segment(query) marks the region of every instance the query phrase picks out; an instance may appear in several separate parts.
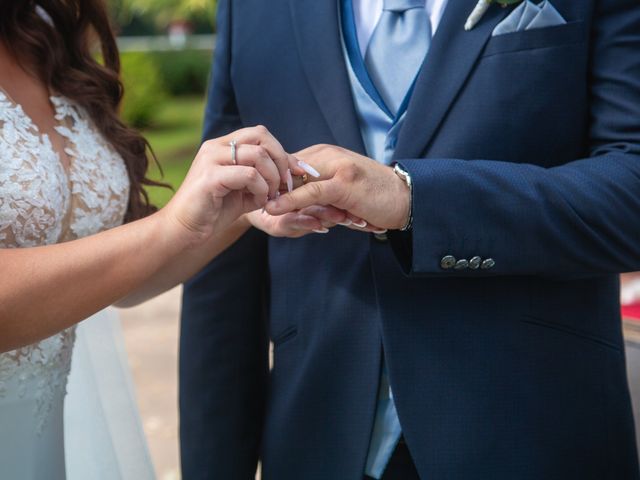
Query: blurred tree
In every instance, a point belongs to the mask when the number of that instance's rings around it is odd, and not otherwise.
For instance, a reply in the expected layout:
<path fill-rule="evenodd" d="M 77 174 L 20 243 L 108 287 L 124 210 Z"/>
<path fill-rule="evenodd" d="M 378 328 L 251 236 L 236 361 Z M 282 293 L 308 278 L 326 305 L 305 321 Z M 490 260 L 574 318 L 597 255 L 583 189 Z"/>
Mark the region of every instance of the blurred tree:
<path fill-rule="evenodd" d="M 194 23 L 198 31 L 202 29 L 203 18 L 208 25 L 210 30 L 215 24 L 216 0 L 107 0 L 118 24 L 123 26 L 131 24 L 136 19 L 143 19 L 152 22 L 159 30 L 165 30 L 172 22 L 187 21 Z"/>
<path fill-rule="evenodd" d="M 146 52 L 131 52 L 121 56 L 122 61 L 123 81 L 125 90 L 125 94 L 122 111 L 122 118 L 130 125 L 136 128 L 141 128 L 150 126 L 157 115 L 158 107 L 166 99 L 167 91 L 158 66 Z"/>

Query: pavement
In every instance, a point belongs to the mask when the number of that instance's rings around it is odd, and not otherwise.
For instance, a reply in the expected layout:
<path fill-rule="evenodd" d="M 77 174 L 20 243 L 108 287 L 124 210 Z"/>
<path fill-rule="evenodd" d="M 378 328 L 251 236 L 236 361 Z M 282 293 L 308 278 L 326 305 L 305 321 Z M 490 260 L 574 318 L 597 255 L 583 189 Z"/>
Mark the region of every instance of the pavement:
<path fill-rule="evenodd" d="M 178 287 L 138 307 L 119 310 L 125 342 L 134 381 L 144 429 L 158 480 L 177 480 L 181 479 L 179 464 L 178 410 L 178 366 L 179 313 L 182 288 Z"/>

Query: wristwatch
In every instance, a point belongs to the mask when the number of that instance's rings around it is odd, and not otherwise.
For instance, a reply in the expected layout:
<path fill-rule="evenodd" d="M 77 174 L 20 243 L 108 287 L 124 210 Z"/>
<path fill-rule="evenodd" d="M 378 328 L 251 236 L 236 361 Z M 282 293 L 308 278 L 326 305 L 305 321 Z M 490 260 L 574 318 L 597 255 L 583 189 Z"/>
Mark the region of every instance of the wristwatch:
<path fill-rule="evenodd" d="M 411 177 L 409 173 L 405 170 L 396 162 L 393 168 L 395 173 L 400 179 L 404 181 L 409 189 L 410 196 L 409 213 L 408 217 L 407 222 L 399 231 L 407 231 L 411 229 L 413 221 L 413 186 Z"/>

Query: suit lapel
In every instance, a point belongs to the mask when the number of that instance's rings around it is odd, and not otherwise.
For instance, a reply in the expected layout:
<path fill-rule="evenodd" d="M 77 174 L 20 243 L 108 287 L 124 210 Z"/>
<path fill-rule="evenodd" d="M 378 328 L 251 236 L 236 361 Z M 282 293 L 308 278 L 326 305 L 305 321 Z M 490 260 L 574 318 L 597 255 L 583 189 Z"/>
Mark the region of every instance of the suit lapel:
<path fill-rule="evenodd" d="M 355 109 L 341 43 L 338 14 L 338 2 L 334 0 L 289 0 L 293 21 L 294 30 L 301 60 L 311 88 L 337 144 L 362 154 L 365 150 Z"/>
<path fill-rule="evenodd" d="M 464 31 L 464 25 L 477 0 L 449 0 L 441 21 L 422 69 L 417 78 L 414 92 L 408 108 L 404 124 L 399 136 L 395 158 L 418 158 L 431 142 L 440 125 L 476 63 L 494 28 L 512 9 L 492 6 L 475 28 L 470 31 Z"/>

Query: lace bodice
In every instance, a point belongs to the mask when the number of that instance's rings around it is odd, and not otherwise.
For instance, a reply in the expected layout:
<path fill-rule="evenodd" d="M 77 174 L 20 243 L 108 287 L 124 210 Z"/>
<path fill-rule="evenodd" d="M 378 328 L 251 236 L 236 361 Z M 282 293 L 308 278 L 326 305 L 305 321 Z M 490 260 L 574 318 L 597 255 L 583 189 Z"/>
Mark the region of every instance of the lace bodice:
<path fill-rule="evenodd" d="M 48 245 L 84 237 L 120 225 L 123 220 L 129 198 L 129 180 L 123 160 L 99 133 L 84 110 L 66 99 L 59 97 L 50 98 L 56 112 L 57 132 L 66 141 L 65 152 L 70 164 L 66 168 L 47 135 L 42 135 L 21 107 L 0 90 L 0 248 L 18 248 Z M 35 396 L 36 416 L 44 423 L 51 397 L 63 390 L 69 370 L 74 334 L 71 329 L 32 346 L 0 355 L 0 401 L 8 396 Z"/>

